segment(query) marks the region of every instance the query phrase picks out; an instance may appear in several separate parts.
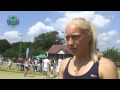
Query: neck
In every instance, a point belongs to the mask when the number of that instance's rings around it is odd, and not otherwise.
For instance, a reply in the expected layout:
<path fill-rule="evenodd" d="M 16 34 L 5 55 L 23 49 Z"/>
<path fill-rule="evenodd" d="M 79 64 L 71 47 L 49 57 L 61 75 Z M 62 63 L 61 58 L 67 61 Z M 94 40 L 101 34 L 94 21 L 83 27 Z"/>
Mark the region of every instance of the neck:
<path fill-rule="evenodd" d="M 74 56 L 74 61 L 78 63 L 81 63 L 84 62 L 82 63 L 87 62 L 91 60 L 91 58 L 90 54 L 85 54 L 83 55 L 78 55 Z"/>
<path fill-rule="evenodd" d="M 89 62 L 91 59 L 91 58 L 90 54 L 83 54 L 85 55 L 74 56 L 73 59 L 73 65 L 74 65 L 76 69 L 75 68 L 74 72 L 76 76 L 79 72 L 80 68 L 86 66 Z"/>

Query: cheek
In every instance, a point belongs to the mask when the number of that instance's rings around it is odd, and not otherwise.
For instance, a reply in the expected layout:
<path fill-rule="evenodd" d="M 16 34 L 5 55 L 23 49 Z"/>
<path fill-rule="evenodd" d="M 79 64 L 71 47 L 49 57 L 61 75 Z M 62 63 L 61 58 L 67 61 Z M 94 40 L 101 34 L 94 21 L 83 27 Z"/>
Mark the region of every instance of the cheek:
<path fill-rule="evenodd" d="M 80 48 L 84 48 L 88 46 L 89 44 L 89 40 L 84 38 L 85 39 L 79 40 L 81 41 L 76 42 L 77 46 L 82 47 Z"/>

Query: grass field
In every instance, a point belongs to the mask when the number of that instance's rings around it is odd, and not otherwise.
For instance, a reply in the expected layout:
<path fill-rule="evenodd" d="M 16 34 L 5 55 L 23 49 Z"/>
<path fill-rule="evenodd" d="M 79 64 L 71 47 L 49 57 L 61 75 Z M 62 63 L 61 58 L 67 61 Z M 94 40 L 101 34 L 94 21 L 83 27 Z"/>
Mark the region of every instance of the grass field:
<path fill-rule="evenodd" d="M 23 73 L 9 72 L 4 71 L 0 71 L 0 79 L 42 79 L 40 75 L 36 75 L 28 74 L 28 77 L 24 77 Z"/>
<path fill-rule="evenodd" d="M 18 66 L 17 68 L 16 63 L 13 63 L 13 64 L 10 70 L 7 69 L 7 64 L 9 63 L 5 62 L 4 63 L 0 71 L 0 79 L 42 79 L 42 72 L 33 72 L 33 68 L 31 67 L 28 73 L 28 76 L 26 77 L 24 77 L 24 71 L 18 71 Z M 48 75 L 47 79 L 56 79 L 54 78 L 57 76 L 58 75 L 54 74 L 55 77 L 53 78 L 51 78 L 49 77 L 49 73 L 48 71 Z"/>
<path fill-rule="evenodd" d="M 118 70 L 119 80 L 120 78 L 120 68 L 119 66 Z"/>
<path fill-rule="evenodd" d="M 29 72 L 28 77 L 24 77 L 24 72 L 22 71 L 18 71 L 18 67 L 17 69 L 15 62 L 13 65 L 10 71 L 9 69 L 8 71 L 7 67 L 7 63 L 4 63 L 4 64 L 1 69 L 0 72 L 0 79 L 42 79 L 42 73 L 40 72 L 33 72 L 33 68 L 31 68 Z M 120 66 L 118 69 L 119 79 L 120 77 Z M 55 76 L 54 78 L 50 78 L 49 75 L 49 71 L 48 74 L 48 78 L 46 79 L 55 79 Z M 56 76 L 56 74 L 53 75 Z"/>

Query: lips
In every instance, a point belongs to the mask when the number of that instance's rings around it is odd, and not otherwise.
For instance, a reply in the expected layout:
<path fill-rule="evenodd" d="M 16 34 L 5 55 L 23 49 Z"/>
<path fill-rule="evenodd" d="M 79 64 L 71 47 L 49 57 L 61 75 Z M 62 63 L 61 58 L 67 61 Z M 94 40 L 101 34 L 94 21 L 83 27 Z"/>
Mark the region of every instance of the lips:
<path fill-rule="evenodd" d="M 68 48 L 72 51 L 77 50 L 77 48 Z"/>

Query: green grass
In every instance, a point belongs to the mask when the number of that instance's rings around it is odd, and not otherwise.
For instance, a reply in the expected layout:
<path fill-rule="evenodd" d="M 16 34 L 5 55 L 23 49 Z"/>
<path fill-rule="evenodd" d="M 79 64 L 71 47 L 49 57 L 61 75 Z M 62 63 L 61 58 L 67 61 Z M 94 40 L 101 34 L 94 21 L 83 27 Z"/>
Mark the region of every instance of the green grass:
<path fill-rule="evenodd" d="M 7 67 L 7 63 L 5 62 L 2 67 L 0 71 L 0 79 L 42 79 L 42 73 L 40 72 L 33 72 L 33 68 L 31 66 L 29 73 L 28 72 L 28 77 L 24 77 L 24 72 L 22 71 L 18 71 L 18 68 L 17 68 L 15 63 L 13 63 L 11 70 L 8 70 Z M 119 80 L 120 78 L 120 68 L 118 68 Z M 56 79 L 54 78 L 50 78 L 49 75 L 49 71 L 48 74 L 48 79 Z M 53 75 L 56 76 L 56 73 Z"/>
<path fill-rule="evenodd" d="M 18 66 L 17 68 L 16 63 L 13 63 L 13 64 L 10 70 L 7 69 L 7 64 L 9 63 L 5 62 L 4 63 L 0 71 L 0 79 L 42 79 L 42 72 L 33 72 L 33 67 L 31 67 L 28 73 L 28 77 L 24 77 L 24 71 L 18 71 Z M 48 74 L 48 79 L 56 79 L 54 78 L 50 78 L 49 75 L 49 71 Z M 53 75 L 56 76 L 56 74 Z"/>
<path fill-rule="evenodd" d="M 41 79 L 41 76 L 40 75 L 36 75 L 28 74 L 28 77 L 24 77 L 24 74 L 23 73 L 9 72 L 4 71 L 0 71 L 0 79 Z"/>
<path fill-rule="evenodd" d="M 118 70 L 119 80 L 120 78 L 120 70 Z"/>

